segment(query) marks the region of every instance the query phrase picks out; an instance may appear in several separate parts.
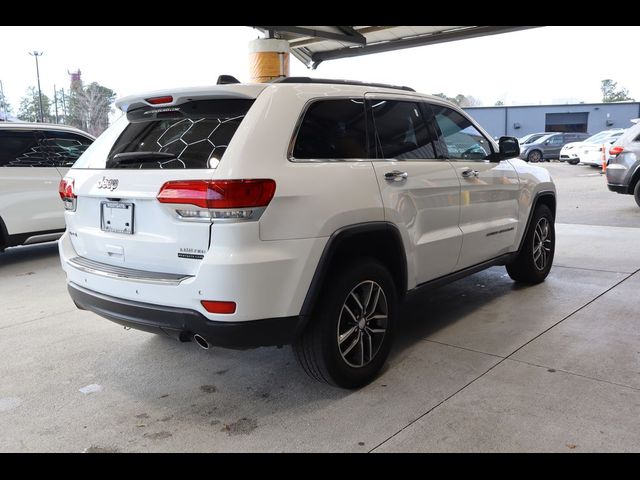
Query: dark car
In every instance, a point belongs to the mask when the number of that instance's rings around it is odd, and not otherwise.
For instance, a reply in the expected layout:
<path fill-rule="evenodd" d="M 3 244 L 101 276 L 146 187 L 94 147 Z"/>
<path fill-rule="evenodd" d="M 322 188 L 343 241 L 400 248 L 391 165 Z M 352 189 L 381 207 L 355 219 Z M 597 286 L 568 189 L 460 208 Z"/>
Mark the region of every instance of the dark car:
<path fill-rule="evenodd" d="M 572 142 L 577 142 L 585 140 L 591 136 L 587 133 L 573 133 L 554 133 L 541 137 L 533 142 L 527 144 L 521 145 L 521 149 L 520 158 L 527 161 L 532 162 L 549 161 L 552 159 L 559 159 L 560 151 L 565 144 Z"/>
<path fill-rule="evenodd" d="M 606 172 L 608 189 L 612 191 L 623 194 L 630 194 L 634 195 L 636 203 L 640 206 L 640 121 L 627 130 L 610 148 L 609 152 L 611 156 L 608 162 Z"/>

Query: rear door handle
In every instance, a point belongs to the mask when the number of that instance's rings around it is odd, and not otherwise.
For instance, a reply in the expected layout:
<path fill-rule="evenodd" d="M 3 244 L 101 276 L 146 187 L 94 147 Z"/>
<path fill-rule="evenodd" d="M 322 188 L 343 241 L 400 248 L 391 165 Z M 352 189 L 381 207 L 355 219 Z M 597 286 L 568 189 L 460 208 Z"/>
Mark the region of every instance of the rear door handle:
<path fill-rule="evenodd" d="M 384 176 L 385 180 L 390 181 L 401 181 L 407 179 L 408 175 L 408 173 L 397 170 L 393 170 L 393 171 L 385 173 Z"/>
<path fill-rule="evenodd" d="M 461 172 L 461 175 L 466 178 L 477 177 L 479 173 L 477 170 L 471 169 L 466 169 Z"/>

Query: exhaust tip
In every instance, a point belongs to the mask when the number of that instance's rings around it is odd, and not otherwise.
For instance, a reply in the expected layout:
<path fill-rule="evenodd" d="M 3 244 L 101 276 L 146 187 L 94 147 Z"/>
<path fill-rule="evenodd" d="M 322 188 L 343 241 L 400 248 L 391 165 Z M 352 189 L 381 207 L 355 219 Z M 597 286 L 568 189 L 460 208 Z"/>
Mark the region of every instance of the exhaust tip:
<path fill-rule="evenodd" d="M 194 334 L 193 337 L 194 341 L 202 348 L 206 350 L 210 349 L 209 343 L 203 337 L 198 334 Z"/>

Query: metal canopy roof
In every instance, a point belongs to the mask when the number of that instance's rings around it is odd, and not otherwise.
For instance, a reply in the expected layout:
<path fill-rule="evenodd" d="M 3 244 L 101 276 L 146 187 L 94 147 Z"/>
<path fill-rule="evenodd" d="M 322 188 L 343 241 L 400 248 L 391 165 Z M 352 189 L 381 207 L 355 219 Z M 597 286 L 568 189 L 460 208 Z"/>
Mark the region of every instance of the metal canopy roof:
<path fill-rule="evenodd" d="M 309 68 L 314 69 L 322 62 L 327 60 L 364 55 L 432 44 L 522 30 L 537 27 L 529 26 L 253 26 L 268 35 L 289 41 L 292 54 Z"/>

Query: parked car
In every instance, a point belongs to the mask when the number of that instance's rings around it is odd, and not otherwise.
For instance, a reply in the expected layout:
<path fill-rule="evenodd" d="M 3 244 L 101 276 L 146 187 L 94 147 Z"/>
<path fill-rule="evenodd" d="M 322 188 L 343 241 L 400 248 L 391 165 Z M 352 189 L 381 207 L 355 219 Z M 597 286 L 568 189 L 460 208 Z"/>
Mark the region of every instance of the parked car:
<path fill-rule="evenodd" d="M 608 162 L 606 172 L 608 188 L 612 191 L 617 193 L 634 195 L 635 200 L 640 208 L 640 123 L 637 123 L 626 130 L 618 139 L 609 150 L 611 156 Z"/>
<path fill-rule="evenodd" d="M 611 137 L 606 137 L 598 141 L 598 143 L 586 143 L 580 147 L 580 164 L 593 166 L 594 167 L 602 168 L 603 160 L 603 154 L 605 158 L 603 162 L 607 162 L 611 155 L 609 152 L 610 148 L 625 131 L 613 134 Z"/>
<path fill-rule="evenodd" d="M 0 251 L 13 246 L 39 243 L 59 239 L 65 227 L 63 209 L 59 201 L 57 188 L 60 181 L 77 159 L 93 141 L 94 137 L 80 130 L 68 126 L 39 123 L 18 123 L 0 122 Z"/>
<path fill-rule="evenodd" d="M 346 388 L 357 388 L 371 381 L 380 372 L 391 347 L 402 299 L 495 265 L 505 265 L 510 276 L 518 282 L 539 283 L 548 275 L 554 256 L 555 186 L 547 170 L 520 161 L 518 139 L 504 136 L 498 144 L 460 108 L 440 98 L 421 94 L 407 88 L 333 80 L 288 78 L 283 81 L 259 84 L 229 84 L 128 96 L 115 103 L 126 115 L 109 128 L 82 156 L 61 182 L 67 229 L 58 246 L 71 297 L 79 308 L 92 311 L 121 325 L 195 342 L 202 347 L 244 348 L 291 344 L 299 362 L 310 377 Z"/>
<path fill-rule="evenodd" d="M 549 161 L 553 159 L 559 159 L 560 155 L 560 151 L 564 145 L 570 142 L 581 141 L 591 136 L 585 133 L 555 133 L 541 137 L 530 143 L 522 146 L 520 154 L 520 158 L 529 162 L 534 162 Z"/>
<path fill-rule="evenodd" d="M 541 132 L 539 133 L 534 133 L 526 135 L 520 138 L 519 141 L 522 150 L 523 146 L 523 145 L 527 145 L 539 139 L 544 136 L 545 136 L 558 132 Z"/>
<path fill-rule="evenodd" d="M 585 141 L 567 143 L 561 150 L 559 160 L 562 162 L 566 161 L 570 164 L 574 165 L 579 163 L 582 157 L 584 157 L 584 150 L 580 149 L 585 145 L 590 144 L 602 144 L 607 138 L 611 137 L 615 138 L 623 133 L 625 129 L 612 129 L 600 132 L 584 140 Z"/>

